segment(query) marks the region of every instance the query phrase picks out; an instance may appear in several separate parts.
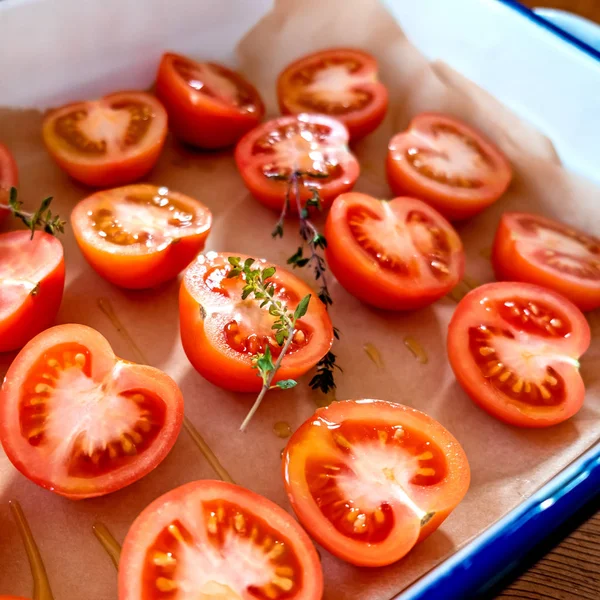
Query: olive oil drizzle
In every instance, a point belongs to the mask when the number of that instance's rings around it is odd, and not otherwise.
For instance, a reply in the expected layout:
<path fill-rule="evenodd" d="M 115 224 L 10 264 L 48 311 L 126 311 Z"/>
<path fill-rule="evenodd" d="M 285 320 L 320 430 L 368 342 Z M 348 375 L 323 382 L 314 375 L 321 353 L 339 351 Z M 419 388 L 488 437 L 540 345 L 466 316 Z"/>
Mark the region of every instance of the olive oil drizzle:
<path fill-rule="evenodd" d="M 10 500 L 9 505 L 16 523 L 26 551 L 33 579 L 33 600 L 53 600 L 53 597 L 44 564 L 38 548 L 23 511 L 18 501 Z"/>
<path fill-rule="evenodd" d="M 367 343 L 362 347 L 369 358 L 378 368 L 383 369 L 384 365 L 383 360 L 379 351 L 375 345 L 371 343 Z"/>
<path fill-rule="evenodd" d="M 110 531 L 107 526 L 100 522 L 98 522 L 93 525 L 92 529 L 95 536 L 110 558 L 114 566 L 118 570 L 121 551 L 121 547 Z"/>
<path fill-rule="evenodd" d="M 480 286 L 482 284 L 478 280 L 467 275 L 464 275 L 462 281 L 457 284 L 457 285 L 446 295 L 457 303 L 461 301 L 470 291 Z"/>
<path fill-rule="evenodd" d="M 222 480 L 231 483 L 235 483 L 225 468 L 224 468 L 215 454 L 190 420 L 184 416 L 183 425 L 193 441 L 213 469 L 216 475 Z M 101 311 L 105 314 L 117 331 L 130 346 L 137 361 L 142 364 L 150 364 L 146 357 L 117 316 L 109 299 L 105 298 L 98 298 L 97 303 Z"/>
<path fill-rule="evenodd" d="M 406 336 L 403 340 L 405 345 L 417 360 L 421 364 L 427 364 L 428 360 L 427 354 L 425 350 L 417 340 L 411 336 Z"/>

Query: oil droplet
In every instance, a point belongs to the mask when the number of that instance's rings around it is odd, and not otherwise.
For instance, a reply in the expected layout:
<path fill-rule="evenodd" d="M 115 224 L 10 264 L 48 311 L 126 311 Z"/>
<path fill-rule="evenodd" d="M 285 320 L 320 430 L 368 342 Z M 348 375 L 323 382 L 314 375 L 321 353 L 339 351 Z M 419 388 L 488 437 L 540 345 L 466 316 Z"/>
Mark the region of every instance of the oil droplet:
<path fill-rule="evenodd" d="M 33 600 L 54 600 L 45 568 L 38 548 L 23 511 L 18 501 L 12 500 L 9 503 L 13 516 L 15 520 L 26 551 L 33 580 Z"/>
<path fill-rule="evenodd" d="M 463 280 L 452 289 L 447 295 L 451 299 L 458 303 L 472 290 L 480 286 L 481 282 L 474 278 L 464 274 Z"/>
<path fill-rule="evenodd" d="M 482 249 L 478 252 L 481 257 L 489 260 L 491 257 L 492 251 L 491 247 L 487 247 Z"/>
<path fill-rule="evenodd" d="M 334 389 L 327 393 L 326 395 L 321 392 L 317 392 L 313 394 L 314 402 L 316 406 L 320 408 L 329 406 L 332 402 L 336 401 L 336 393 Z"/>
<path fill-rule="evenodd" d="M 463 278 L 463 283 L 471 290 L 481 286 L 481 281 L 480 283 L 477 279 L 465 274 Z"/>
<path fill-rule="evenodd" d="M 110 558 L 114 566 L 118 569 L 121 551 L 121 547 L 108 528 L 102 523 L 99 522 L 94 524 L 92 528 L 94 534 Z"/>
<path fill-rule="evenodd" d="M 209 446 L 188 418 L 184 417 L 183 423 L 184 427 L 192 439 L 214 471 L 216 475 L 223 480 L 231 483 L 235 483 Z M 149 364 L 144 354 L 119 319 L 114 310 L 110 301 L 106 298 L 99 298 L 97 301 L 99 307 L 102 311 L 109 319 L 117 331 L 128 344 L 131 348 L 138 361 L 143 364 Z"/>
<path fill-rule="evenodd" d="M 285 449 L 286 448 L 282 448 L 280 452 L 280 458 L 283 458 L 284 453 Z"/>
<path fill-rule="evenodd" d="M 363 347 L 364 351 L 374 364 L 379 368 L 384 368 L 384 364 L 382 358 L 378 349 L 371 343 L 366 343 Z"/>
<path fill-rule="evenodd" d="M 292 435 L 292 428 L 286 421 L 280 421 L 275 423 L 273 427 L 273 431 L 277 437 L 282 438 L 286 438 Z"/>
<path fill-rule="evenodd" d="M 403 341 L 406 346 L 415 357 L 420 364 L 427 364 L 428 360 L 428 357 L 424 349 L 417 340 L 410 336 L 406 336 Z"/>

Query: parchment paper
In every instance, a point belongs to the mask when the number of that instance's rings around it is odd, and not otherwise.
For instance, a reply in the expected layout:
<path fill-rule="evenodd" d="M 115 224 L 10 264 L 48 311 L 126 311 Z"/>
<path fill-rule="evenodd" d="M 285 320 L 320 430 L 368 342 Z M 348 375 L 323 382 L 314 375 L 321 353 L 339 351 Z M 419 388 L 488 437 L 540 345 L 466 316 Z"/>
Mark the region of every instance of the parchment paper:
<path fill-rule="evenodd" d="M 380 312 L 363 306 L 334 282 L 332 318 L 343 334 L 335 349 L 345 373 L 338 377 L 338 399 L 372 397 L 404 403 L 423 410 L 444 424 L 465 447 L 472 470 L 472 487 L 463 502 L 438 531 L 397 564 L 381 569 L 361 569 L 347 565 L 320 548 L 326 583 L 325 599 L 387 600 L 510 510 L 600 438 L 600 314 L 589 314 L 597 335 L 581 366 L 588 393 L 582 410 L 568 422 L 538 432 L 507 427 L 475 407 L 455 381 L 445 354 L 446 327 L 456 303 L 447 297 L 428 308 L 405 314 Z M 422 110 L 439 110 L 458 116 L 485 131 L 510 156 L 516 178 L 505 196 L 482 214 L 458 227 L 467 251 L 467 274 L 481 282 L 494 279 L 488 261 L 481 253 L 490 247 L 499 216 L 505 210 L 527 210 L 553 216 L 597 234 L 600 217 L 599 190 L 562 170 L 551 142 L 442 62 L 429 64 L 406 39 L 395 22 L 375 0 L 285 0 L 239 44 L 239 66 L 260 89 L 274 114 L 273 92 L 276 75 L 287 62 L 309 51 L 334 45 L 363 47 L 379 58 L 382 80 L 390 89 L 390 112 L 381 128 L 354 147 L 363 169 L 356 189 L 383 197 L 390 196 L 383 169 L 387 140 Z M 226 392 L 207 383 L 189 364 L 179 343 L 177 280 L 152 291 L 128 292 L 112 287 L 86 265 L 69 230 L 62 238 L 66 253 L 67 283 L 58 323 L 77 322 L 93 326 L 106 336 L 119 356 L 136 360 L 132 345 L 98 307 L 98 298 L 106 299 L 150 363 L 168 372 L 180 385 L 186 401 L 186 413 L 236 481 L 289 509 L 280 475 L 280 452 L 286 442 L 273 434 L 273 423 L 286 420 L 294 429 L 310 416 L 322 397 L 307 391 L 306 380 L 294 390 L 270 393 L 246 435 L 236 431 L 254 396 Z M 185 482 L 216 476 L 184 430 L 168 457 L 151 475 L 119 492 L 95 500 L 72 502 L 39 488 L 18 473 L 0 450 L 0 593 L 31 595 L 31 583 L 23 547 L 8 512 L 8 498 L 20 499 L 41 550 L 57 600 L 111 600 L 116 598 L 116 571 L 92 534 L 91 525 L 101 519 L 121 542 L 135 516 L 155 497 Z M 211 153 L 191 152 L 171 139 L 148 180 L 199 198 L 212 209 L 215 223 L 206 248 L 239 252 L 283 263 L 297 246 L 296 225 L 289 223 L 283 241 L 272 241 L 269 233 L 277 216 L 249 196 L 235 168 L 231 152 Z M 13 149 L 20 167 L 22 197 L 32 206 L 49 193 L 55 196 L 55 207 L 63 217 L 90 191 L 71 180 L 49 160 L 40 140 L 41 114 L 36 111 L 0 110 L 0 138 Z M 402 343 L 406 335 L 414 336 L 426 350 L 430 362 L 420 365 Z M 377 346 L 384 366 L 376 366 L 362 349 L 367 342 Z M 0 374 L 5 371 L 14 355 L 0 357 Z"/>

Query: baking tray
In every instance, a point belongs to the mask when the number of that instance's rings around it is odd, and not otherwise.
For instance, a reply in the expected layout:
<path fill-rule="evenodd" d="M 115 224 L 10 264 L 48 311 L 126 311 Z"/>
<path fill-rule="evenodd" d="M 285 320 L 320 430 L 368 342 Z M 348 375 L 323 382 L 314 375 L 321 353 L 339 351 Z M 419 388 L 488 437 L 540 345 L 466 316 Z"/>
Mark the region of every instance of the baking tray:
<path fill-rule="evenodd" d="M 599 181 L 597 141 L 600 137 L 600 125 L 597 114 L 600 91 L 600 54 L 512 0 L 420 0 L 419 5 L 405 0 L 386 0 L 386 4 L 413 43 L 430 59 L 440 57 L 550 136 L 563 163 L 570 169 Z M 476 597 L 509 568 L 535 543 L 592 497 L 600 487 L 600 445 L 596 445 L 507 515 L 400 595 L 403 600 L 422 598 L 466 599 Z M 6 64 L 0 64 L 3 71 L 0 104 L 48 106 L 77 97 L 93 97 L 113 88 L 139 86 L 148 79 L 147 73 L 155 67 L 155 60 L 138 56 L 135 70 L 115 53 L 118 70 L 109 73 L 96 66 L 89 70 L 89 61 L 71 62 L 74 71 L 60 80 L 45 74 L 36 63 L 39 59 L 39 49 L 51 46 L 57 33 L 52 24 L 52 10 L 59 5 L 70 15 L 73 35 L 78 37 L 90 20 L 90 13 L 79 9 L 78 3 L 70 0 L 3 0 L 0 4 L 0 27 L 4 47 L 15 49 L 15 58 L 22 68 L 5 68 Z M 224 13 L 219 27 L 202 44 L 210 49 L 210 37 L 226 33 L 236 39 L 271 6 L 268 0 L 245 3 L 245 19 L 234 22 Z M 37 40 L 32 50 L 20 42 L 24 32 Z M 93 49 L 96 32 L 91 32 L 86 47 Z M 32 83 L 28 90 L 21 84 L 25 78 Z M 115 9 L 116 3 L 106 2 L 107 10 Z M 133 49 L 137 33 L 130 38 Z M 77 81 L 79 87 L 73 90 L 72 81 Z M 169 15 L 165 15 L 165 28 L 169 23 Z M 141 18 L 140 31 L 145 27 Z"/>

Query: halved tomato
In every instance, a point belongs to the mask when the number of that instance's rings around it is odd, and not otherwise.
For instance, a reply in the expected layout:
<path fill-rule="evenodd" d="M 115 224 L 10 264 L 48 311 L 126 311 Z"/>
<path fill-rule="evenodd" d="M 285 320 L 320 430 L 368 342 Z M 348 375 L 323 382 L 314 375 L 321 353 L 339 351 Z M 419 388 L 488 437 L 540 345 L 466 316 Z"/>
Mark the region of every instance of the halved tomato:
<path fill-rule="evenodd" d="M 59 240 L 49 234 L 37 231 L 31 239 L 31 231 L 14 231 L 0 235 L 0 353 L 20 348 L 32 338 L 53 323 L 60 306 L 64 289 L 65 273 L 63 247 Z"/>
<path fill-rule="evenodd" d="M 278 77 L 277 90 L 280 108 L 283 114 L 314 113 L 325 114 L 338 119 L 347 127 L 352 140 L 358 139 L 370 133 L 383 121 L 388 105 L 388 93 L 386 87 L 378 81 L 378 66 L 375 57 L 361 50 L 345 48 L 334 48 L 317 52 L 303 57 L 290 64 Z"/>
<path fill-rule="evenodd" d="M 158 71 L 155 92 L 167 110 L 170 128 L 179 139 L 195 146 L 212 149 L 233 145 L 248 131 L 259 124 L 264 114 L 264 105 L 256 89 L 239 74 L 222 65 L 211 63 L 200 63 L 183 56 L 167 52 L 162 58 Z"/>
<path fill-rule="evenodd" d="M 323 577 L 318 555 L 308 536 L 293 518 L 281 508 L 267 499 L 239 486 L 219 481 L 204 480 L 189 483 L 170 491 L 153 502 L 140 514 L 131 527 L 124 542 L 119 565 L 119 600 L 160 600 L 168 598 L 175 600 L 227 599 L 244 600 L 321 600 L 323 591 Z"/>
<path fill-rule="evenodd" d="M 451 225 L 436 211 L 422 201 L 411 198 L 396 198 L 390 201 L 376 199 L 367 195 L 353 192 L 341 195 L 334 201 L 326 222 L 325 235 L 328 242 L 325 254 L 330 269 L 344 288 L 364 302 L 380 308 L 397 310 L 412 309 L 428 305 L 449 292 L 462 279 L 465 258 L 461 240 Z"/>
<path fill-rule="evenodd" d="M 45 117 L 43 125 L 43 138 L 49 153 L 59 166 L 75 179 L 90 186 L 107 187 L 131 183 L 146 175 L 155 164 L 163 147 L 167 132 L 167 114 L 161 103 L 153 96 L 143 92 L 127 91 L 108 95 L 98 100 L 73 103 L 52 111 Z"/>
<path fill-rule="evenodd" d="M 226 276 L 232 268 L 228 257 L 237 256 L 243 261 L 249 257 L 238 254 L 209 252 L 204 255 L 199 255 L 186 271 L 182 282 L 179 301 L 182 345 L 191 363 L 201 375 L 219 387 L 240 392 L 259 391 L 263 383 L 253 365 L 253 358 L 268 346 L 273 356 L 277 357 L 282 350 L 275 340 L 272 326 L 276 318 L 251 295 L 242 301 L 243 275 L 232 278 Z M 306 315 L 298 320 L 290 348 L 284 357 L 273 382 L 290 378 L 295 379 L 307 372 L 328 352 L 333 342 L 333 327 L 325 306 L 304 282 L 283 268 L 277 267 L 276 272 L 268 281 L 275 285 L 275 298 L 293 312 L 300 301 L 308 294 L 313 294 Z M 273 266 L 262 259 L 255 262 L 263 269 Z"/>
<path fill-rule="evenodd" d="M 355 565 L 374 567 L 388 565 L 402 558 L 420 541 L 435 531 L 466 494 L 470 480 L 470 471 L 466 456 L 458 441 L 439 423 L 422 412 L 399 404 L 378 400 L 350 400 L 332 403 L 329 407 L 320 409 L 296 431 L 287 444 L 283 459 L 283 473 L 287 493 L 300 522 L 317 541 L 336 556 Z"/>
<path fill-rule="evenodd" d="M 492 253 L 492 263 L 497 278 L 512 281 L 522 281 L 537 284 L 554 290 L 564 295 L 582 310 L 591 310 L 600 307 L 600 239 L 589 235 L 564 224 L 538 215 L 523 213 L 503 213 L 496 235 Z"/>
<path fill-rule="evenodd" d="M 424 113 L 413 118 L 407 131 L 395 135 L 389 142 L 387 160 L 387 175 L 389 184 L 394 194 L 415 196 L 425 201 L 450 220 L 464 219 L 477 214 L 500 198 L 511 182 L 512 174 L 510 163 L 498 148 L 478 131 L 453 117 L 434 113 Z"/>
<path fill-rule="evenodd" d="M 183 420 L 183 398 L 175 382 L 163 372 L 152 367 L 134 364 L 116 357 L 106 339 L 96 331 L 83 325 L 66 324 L 50 328 L 34 338 L 23 348 L 9 368 L 0 392 L 0 440 L 8 457 L 15 467 L 36 484 L 74 500 L 99 496 L 121 489 L 152 471 L 166 457 L 177 437 Z"/>
<path fill-rule="evenodd" d="M 71 215 L 72 228 L 82 253 L 93 268 L 103 277 L 116 285 L 131 289 L 150 288 L 173 278 L 190 263 L 203 248 L 211 226 L 211 212 L 205 205 L 194 199 L 166 188 L 145 184 L 138 184 L 95 193 L 78 203 Z"/>
<path fill-rule="evenodd" d="M 248 189 L 257 199 L 270 208 L 281 210 L 289 193 L 291 213 L 299 213 L 298 204 L 303 206 L 316 190 L 319 194 L 323 207 L 328 207 L 336 196 L 353 188 L 359 173 L 359 164 L 348 148 L 348 131 L 342 123 L 328 116 L 301 114 L 296 116 L 285 116 L 262 124 L 251 131 L 242 138 L 235 149 L 235 159 L 241 175 Z M 293 181 L 294 174 L 298 174 L 298 199 Z"/>
<path fill-rule="evenodd" d="M 550 290 L 527 283 L 491 283 L 479 287 L 467 294 L 460 302 L 449 325 L 447 347 L 449 360 L 458 381 L 474 402 L 494 416 L 507 423 L 523 427 L 544 427 L 564 421 L 574 415 L 583 403 L 585 391 L 578 360 L 590 344 L 590 329 L 581 311 L 566 298 Z"/>
<path fill-rule="evenodd" d="M 1 205 L 8 205 L 8 193 L 11 187 L 16 187 L 18 183 L 18 171 L 16 162 L 11 152 L 4 144 L 0 143 L 0 224 L 4 221 L 9 211 Z"/>

